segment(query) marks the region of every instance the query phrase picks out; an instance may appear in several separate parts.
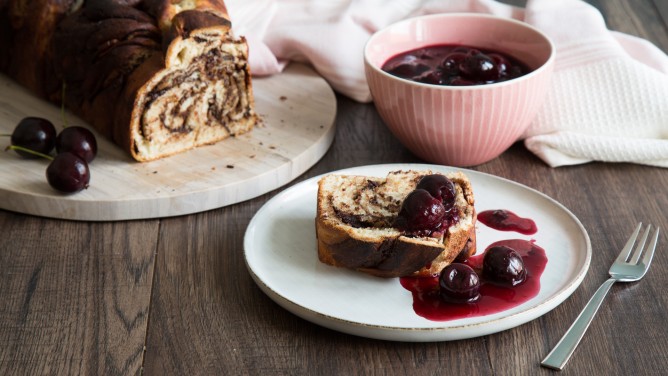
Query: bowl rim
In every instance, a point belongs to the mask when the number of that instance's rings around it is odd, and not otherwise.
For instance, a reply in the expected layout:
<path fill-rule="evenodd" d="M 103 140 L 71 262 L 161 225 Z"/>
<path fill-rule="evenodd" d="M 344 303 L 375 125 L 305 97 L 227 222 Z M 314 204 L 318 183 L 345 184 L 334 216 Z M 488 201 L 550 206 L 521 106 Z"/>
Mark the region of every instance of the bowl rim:
<path fill-rule="evenodd" d="M 409 86 L 414 86 L 438 90 L 476 90 L 498 88 L 496 87 L 511 85 L 530 79 L 534 76 L 541 74 L 543 71 L 553 69 L 556 53 L 556 47 L 552 39 L 539 29 L 523 21 L 507 17 L 503 17 L 491 14 L 471 12 L 454 12 L 450 13 L 439 13 L 416 16 L 397 21 L 382 28 L 373 33 L 366 42 L 364 48 L 364 64 L 378 74 L 382 76 Z M 435 18 L 439 19 L 448 18 L 461 18 L 459 17 L 482 18 L 491 19 L 514 24 L 521 27 L 529 29 L 542 37 L 550 48 L 550 52 L 546 61 L 537 68 L 522 76 L 505 81 L 487 84 L 461 86 L 449 85 L 438 85 L 418 82 L 392 75 L 384 71 L 379 67 L 369 61 L 368 51 L 372 42 L 377 38 L 379 34 L 390 29 L 408 23 L 415 22 L 418 20 Z"/>

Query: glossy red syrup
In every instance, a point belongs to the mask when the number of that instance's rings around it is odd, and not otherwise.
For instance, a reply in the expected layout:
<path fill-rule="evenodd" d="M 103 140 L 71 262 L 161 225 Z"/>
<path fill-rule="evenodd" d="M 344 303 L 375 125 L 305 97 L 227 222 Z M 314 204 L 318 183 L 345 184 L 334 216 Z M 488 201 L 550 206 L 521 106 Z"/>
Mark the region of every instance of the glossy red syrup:
<path fill-rule="evenodd" d="M 533 242 L 519 239 L 497 241 L 485 249 L 500 245 L 504 245 L 513 248 L 521 255 L 527 271 L 527 277 L 524 283 L 513 287 L 498 286 L 487 281 L 482 277 L 482 265 L 484 254 L 474 255 L 464 262 L 473 268 L 480 277 L 481 283 L 480 291 L 481 297 L 477 302 L 461 304 L 455 303 L 449 303 L 440 298 L 439 291 L 438 276 L 429 278 L 401 277 L 400 281 L 401 285 L 412 293 L 414 311 L 420 316 L 433 321 L 445 321 L 486 315 L 500 312 L 517 306 L 536 296 L 540 290 L 540 278 L 546 266 L 547 260 L 545 251 Z"/>
<path fill-rule="evenodd" d="M 512 231 L 527 235 L 531 235 L 537 233 L 537 227 L 534 221 L 528 218 L 523 218 L 508 210 L 487 210 L 477 214 L 478 221 L 491 228 L 501 231 Z"/>
<path fill-rule="evenodd" d="M 527 65 L 512 57 L 502 52 L 470 46 L 458 45 L 433 45 L 404 52 L 392 57 L 382 65 L 381 69 L 386 72 L 395 76 L 412 81 L 435 85 L 461 86 L 489 84 L 506 81 L 524 75 L 530 71 Z"/>

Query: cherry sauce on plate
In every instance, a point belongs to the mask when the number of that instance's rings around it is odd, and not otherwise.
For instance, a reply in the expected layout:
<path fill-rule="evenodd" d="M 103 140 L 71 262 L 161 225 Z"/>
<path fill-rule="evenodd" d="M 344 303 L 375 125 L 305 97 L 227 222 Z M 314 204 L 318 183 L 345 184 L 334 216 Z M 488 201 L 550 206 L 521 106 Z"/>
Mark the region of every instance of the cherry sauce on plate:
<path fill-rule="evenodd" d="M 477 220 L 490 228 L 501 231 L 512 231 L 527 235 L 531 235 L 537 233 L 537 227 L 534 221 L 528 218 L 523 218 L 512 212 L 507 210 L 489 210 L 478 213 Z"/>
<path fill-rule="evenodd" d="M 400 278 L 401 285 L 412 294 L 414 311 L 420 316 L 433 321 L 444 321 L 488 315 L 504 311 L 517 306 L 536 296 L 540 290 L 540 279 L 547 263 L 546 251 L 532 241 L 520 239 L 508 239 L 495 242 L 486 247 L 484 252 L 470 257 L 462 263 L 471 267 L 480 278 L 479 297 L 476 301 L 469 303 L 455 303 L 447 301 L 440 295 L 439 276 L 427 278 L 405 277 Z M 513 286 L 504 286 L 484 278 L 483 263 L 486 251 L 497 246 L 504 246 L 512 248 L 521 256 L 526 272 L 526 279 L 520 284 Z M 513 231 L 527 235 L 535 234 L 538 230 L 535 222 L 528 218 L 523 218 L 508 210 L 489 210 L 478 213 L 478 221 L 491 228 L 500 231 Z"/>
<path fill-rule="evenodd" d="M 473 303 L 453 303 L 447 302 L 440 297 L 438 276 L 428 278 L 400 277 L 400 284 L 413 294 L 413 308 L 418 315 L 433 321 L 446 321 L 470 317 L 481 316 L 500 312 L 522 304 L 537 295 L 540 290 L 540 278 L 546 266 L 547 258 L 544 250 L 533 242 L 519 239 L 511 239 L 493 243 L 488 249 L 494 246 L 503 245 L 513 248 L 521 255 L 527 270 L 526 280 L 522 284 L 512 287 L 500 286 L 489 282 L 481 277 L 480 299 Z M 472 267 L 480 276 L 482 269 L 483 253 L 471 257 L 464 262 Z"/>

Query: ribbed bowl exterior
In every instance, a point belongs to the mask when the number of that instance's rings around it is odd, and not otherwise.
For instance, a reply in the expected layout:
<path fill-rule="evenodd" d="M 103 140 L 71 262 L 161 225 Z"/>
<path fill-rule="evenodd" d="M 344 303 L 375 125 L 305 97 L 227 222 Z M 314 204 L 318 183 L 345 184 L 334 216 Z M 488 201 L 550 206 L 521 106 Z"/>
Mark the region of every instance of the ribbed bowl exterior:
<path fill-rule="evenodd" d="M 405 83 L 398 79 L 393 80 L 371 71 L 367 74 L 368 81 L 378 112 L 391 131 L 408 149 L 421 158 L 434 163 L 456 166 L 471 166 L 484 163 L 497 157 L 519 139 L 536 114 L 545 96 L 549 84 L 550 74 L 537 75 L 510 85 L 468 88 L 446 89 L 442 90 L 424 85 Z"/>

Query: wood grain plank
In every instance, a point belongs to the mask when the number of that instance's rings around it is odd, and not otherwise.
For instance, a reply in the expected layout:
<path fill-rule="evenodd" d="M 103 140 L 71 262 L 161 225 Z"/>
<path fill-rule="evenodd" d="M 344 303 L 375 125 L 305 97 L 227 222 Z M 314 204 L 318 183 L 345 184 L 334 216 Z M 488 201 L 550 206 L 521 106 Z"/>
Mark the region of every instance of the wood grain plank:
<path fill-rule="evenodd" d="M 665 52 L 668 51 L 668 25 L 666 21 L 668 14 L 668 7 L 665 2 L 649 0 L 609 0 L 607 1 L 596 1 L 594 5 L 600 10 L 606 20 L 609 29 L 618 31 L 650 40 L 654 44 Z"/>
<path fill-rule="evenodd" d="M 300 375 L 323 374 L 365 374 L 372 375 L 395 374 L 432 374 L 454 368 L 459 371 L 470 370 L 477 374 L 490 374 L 484 341 L 463 341 L 456 344 L 409 344 L 369 340 L 332 331 L 304 321 L 282 309 L 261 292 L 245 269 L 242 245 L 245 227 L 263 200 L 256 200 L 217 211 L 190 216 L 185 220 L 164 220 L 161 232 L 161 242 L 156 265 L 156 282 L 153 298 L 144 368 L 152 374 L 220 374 L 253 375 L 265 373 Z M 466 363 L 459 363 L 464 353 L 468 354 Z"/>
<path fill-rule="evenodd" d="M 3 304 L 0 304 L 0 375 L 31 374 L 96 374 L 121 375 L 137 373 L 141 368 L 148 315 L 158 221 L 97 224 L 51 221 L 2 211 L 0 215 L 3 240 L 0 244 L 0 288 Z"/>
<path fill-rule="evenodd" d="M 560 338 L 597 288 L 607 277 L 608 268 L 638 221 L 644 221 L 665 228 L 668 224 L 663 207 L 668 208 L 668 191 L 654 188 L 668 183 L 668 174 L 664 169 L 624 164 L 604 164 L 598 163 L 555 169 L 526 163 L 534 157 L 520 145 L 516 145 L 501 158 L 477 169 L 498 174 L 505 172 L 515 180 L 533 187 L 555 198 L 571 210 L 580 219 L 590 235 L 593 250 L 592 263 L 589 272 L 579 289 L 560 306 L 538 319 L 513 330 L 488 337 L 488 344 L 495 374 L 551 374 L 549 370 L 540 368 L 539 363 Z M 565 371 L 576 370 L 574 374 L 621 374 L 634 373 L 629 364 L 651 364 L 645 374 L 661 374 L 652 372 L 668 366 L 668 360 L 663 355 L 668 349 L 654 341 L 666 341 L 668 330 L 657 323 L 665 317 L 666 297 L 658 291 L 668 282 L 666 270 L 668 258 L 665 253 L 657 255 L 649 274 L 643 281 L 631 286 L 615 286 Z M 519 353 L 512 351 L 512 343 L 528 343 Z M 653 341 L 644 346 L 635 346 L 644 342 L 643 337 Z M 514 357 L 512 363 L 502 358 L 509 355 Z M 634 289 L 634 294 L 625 293 L 626 289 Z"/>
<path fill-rule="evenodd" d="M 478 374 L 546 374 L 550 371 L 540 367 L 539 362 L 566 329 L 600 283 L 605 279 L 609 263 L 629 233 L 621 229 L 641 219 L 668 226 L 660 208 L 668 205 L 668 197 L 652 191 L 652 184 L 668 184 L 668 176 L 663 169 L 625 164 L 592 164 L 556 169 L 549 168 L 518 143 L 500 158 L 473 169 L 509 178 L 542 191 L 560 201 L 579 217 L 590 232 L 594 248 L 593 265 L 581 288 L 561 306 L 537 320 L 497 335 L 448 343 L 414 344 L 378 341 L 346 335 L 316 326 L 288 313 L 263 295 L 246 272 L 242 254 L 244 229 L 253 215 L 275 192 L 255 200 L 177 221 L 165 220 L 156 270 L 156 281 L 145 368 L 155 373 L 236 374 L 276 373 L 286 374 L 431 374 L 456 370 Z M 389 134 L 375 112 L 366 105 L 355 104 L 339 96 L 339 106 L 343 115 L 337 120 L 337 141 L 355 139 L 355 142 L 335 142 L 327 156 L 297 181 L 340 167 L 400 160 L 417 160 Z M 593 372 L 604 370 L 612 374 L 626 370 L 627 363 L 592 363 L 587 360 L 608 352 L 620 356 L 617 342 L 605 339 L 610 336 L 610 323 L 623 317 L 604 317 L 592 325 L 591 346 L 584 345 L 572 369 Z M 622 331 L 635 342 L 645 334 L 659 341 L 668 334 L 668 329 L 626 327 Z M 618 314 L 642 304 L 648 313 L 665 307 L 662 299 L 624 300 Z M 664 264 L 656 268 L 658 280 L 647 279 L 641 283 L 646 294 L 650 294 L 667 282 Z M 641 350 L 628 353 L 648 361 L 667 347 L 657 344 L 651 353 L 640 354 Z M 364 119 L 365 131 L 360 131 L 354 118 Z M 639 181 L 653 182 L 630 190 Z M 639 203 L 637 197 L 655 197 Z M 369 138 L 381 143 L 365 143 Z M 668 364 L 659 360 L 657 368 Z M 196 288 L 186 285 L 195 280 Z M 527 344 L 518 348 L 517 343 Z"/>
<path fill-rule="evenodd" d="M 665 29 L 668 29 L 668 3 L 662 0 L 654 0 L 652 2 L 658 14 L 661 19 Z M 664 47 L 664 52 L 665 50 L 665 45 Z"/>

